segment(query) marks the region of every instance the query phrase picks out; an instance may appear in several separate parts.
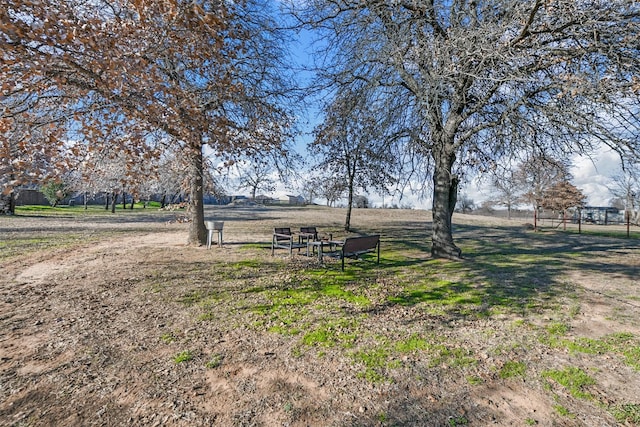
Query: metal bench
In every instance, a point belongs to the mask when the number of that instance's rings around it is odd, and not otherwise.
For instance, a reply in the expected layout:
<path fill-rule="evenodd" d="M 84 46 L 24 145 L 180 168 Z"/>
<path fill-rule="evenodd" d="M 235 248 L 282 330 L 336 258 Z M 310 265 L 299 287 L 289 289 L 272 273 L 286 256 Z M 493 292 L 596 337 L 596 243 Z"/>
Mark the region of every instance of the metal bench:
<path fill-rule="evenodd" d="M 347 237 L 337 253 L 341 260 L 341 269 L 344 270 L 344 262 L 345 258 L 358 258 L 362 255 L 368 253 L 377 253 L 377 259 L 376 263 L 379 264 L 380 258 L 380 235 L 370 235 L 366 236 Z"/>

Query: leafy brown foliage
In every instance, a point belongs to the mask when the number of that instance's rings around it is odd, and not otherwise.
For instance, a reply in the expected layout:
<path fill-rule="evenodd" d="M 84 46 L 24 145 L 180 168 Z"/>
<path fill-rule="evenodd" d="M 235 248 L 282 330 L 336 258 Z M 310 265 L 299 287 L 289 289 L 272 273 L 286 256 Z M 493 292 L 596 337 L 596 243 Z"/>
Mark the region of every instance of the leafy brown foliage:
<path fill-rule="evenodd" d="M 223 158 L 230 160 L 237 153 L 279 148 L 288 125 L 287 116 L 262 89 L 272 66 L 261 62 L 256 51 L 273 49 L 272 40 L 262 34 L 270 23 L 253 21 L 264 17 L 251 16 L 253 2 L 154 0 L 76 2 L 71 0 L 48 2 L 22 0 L 17 2 L 3 0 L 0 11 L 3 65 L 0 70 L 4 106 L 10 105 L 10 112 L 2 115 L 5 132 L 17 128 L 22 123 L 30 130 L 36 125 L 34 115 L 56 125 L 55 147 L 65 147 L 63 158 L 87 159 L 88 154 L 115 152 L 124 154 L 130 164 L 146 161 L 154 155 L 158 144 L 175 144 L 186 161 L 193 221 L 189 239 L 194 244 L 205 240 L 202 204 L 203 178 L 203 147 L 208 145 Z M 12 147 L 21 154 L 26 152 L 19 144 L 29 140 L 30 133 L 26 131 Z M 269 82 L 270 94 L 277 90 L 273 82 Z M 276 54 L 264 54 L 270 59 Z M 75 143 L 63 145 L 69 139 Z"/>
<path fill-rule="evenodd" d="M 569 182 L 567 181 L 562 181 L 551 186 L 543 195 L 542 207 L 557 212 L 564 212 L 568 209 L 574 207 L 584 207 L 586 198 L 582 191 Z"/>

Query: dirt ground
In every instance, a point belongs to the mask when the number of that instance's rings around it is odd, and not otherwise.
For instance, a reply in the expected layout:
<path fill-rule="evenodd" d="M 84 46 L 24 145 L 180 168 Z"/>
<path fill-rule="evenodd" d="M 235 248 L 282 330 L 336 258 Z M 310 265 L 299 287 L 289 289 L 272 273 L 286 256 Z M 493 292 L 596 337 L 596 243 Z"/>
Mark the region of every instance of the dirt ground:
<path fill-rule="evenodd" d="M 367 333 L 358 338 L 360 347 L 397 333 L 422 334 L 451 338 L 474 362 L 458 365 L 444 357 L 437 363 L 419 351 L 397 356 L 383 381 L 369 381 L 347 351 L 334 348 L 301 348 L 300 336 L 272 332 L 258 322 L 269 322 L 245 301 L 212 300 L 209 321 L 202 321 L 203 305 L 185 303 L 186 296 L 208 291 L 214 285 L 243 286 L 249 288 L 271 270 L 226 271 L 223 280 L 214 267 L 249 259 L 284 262 L 291 274 L 310 265 L 306 257 L 296 255 L 291 259 L 281 251 L 272 258 L 267 248 L 273 226 L 316 224 L 339 233 L 345 211 L 337 209 L 208 208 L 207 216 L 225 221 L 224 246 L 210 249 L 186 246 L 188 224 L 173 222 L 174 214 L 51 217 L 21 216 L 0 218 L 0 240 L 48 236 L 63 243 L 2 259 L 0 281 L 0 426 L 211 426 L 432 426 L 483 425 L 599 426 L 636 425 L 633 416 L 616 420 L 614 408 L 640 408 L 640 373 L 620 352 L 574 352 L 565 345 L 551 345 L 540 340 L 554 324 L 562 321 L 569 325 L 565 340 L 594 339 L 624 333 L 637 340 L 640 336 L 640 255 L 639 242 L 593 236 L 559 244 L 583 247 L 587 256 L 579 268 L 547 268 L 541 276 L 521 265 L 521 273 L 530 280 L 543 280 L 553 271 L 555 284 L 565 291 L 553 294 L 553 307 L 519 314 L 507 310 L 487 316 L 456 316 L 426 310 L 419 305 L 389 305 L 387 296 L 394 292 L 393 278 L 379 279 L 389 281 L 388 295 L 372 296 L 373 305 L 361 310 L 346 303 L 329 308 L 340 316 L 352 315 Z M 429 213 L 409 210 L 357 210 L 352 221 L 365 230 L 401 230 L 406 223 L 423 228 L 427 247 Z M 526 237 L 520 227 L 500 228 L 500 222 L 484 219 L 481 228 L 472 217 L 457 217 L 457 238 L 461 245 L 482 235 L 495 240 Z M 568 366 L 582 367 L 597 383 L 586 387 L 590 398 L 576 399 L 559 383 L 545 379 L 544 372 Z M 527 374 L 513 377 L 499 374 L 508 361 L 526 362 Z M 176 363 L 176 354 L 189 350 L 188 361 Z M 632 344 L 626 358 L 640 356 Z M 467 263 L 480 264 L 471 252 Z"/>

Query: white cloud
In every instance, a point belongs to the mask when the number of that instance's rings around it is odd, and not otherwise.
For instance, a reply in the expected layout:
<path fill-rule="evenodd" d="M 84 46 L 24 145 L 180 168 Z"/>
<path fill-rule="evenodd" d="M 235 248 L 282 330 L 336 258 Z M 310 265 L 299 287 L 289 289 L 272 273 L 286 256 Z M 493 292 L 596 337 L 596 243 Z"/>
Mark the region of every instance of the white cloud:
<path fill-rule="evenodd" d="M 620 159 L 617 153 L 609 148 L 602 148 L 590 158 L 586 157 L 575 157 L 571 171 L 573 178 L 573 184 L 577 187 L 582 190 L 587 197 L 587 204 L 593 206 L 609 206 L 613 196 L 608 188 L 611 187 L 612 177 L 620 170 Z"/>

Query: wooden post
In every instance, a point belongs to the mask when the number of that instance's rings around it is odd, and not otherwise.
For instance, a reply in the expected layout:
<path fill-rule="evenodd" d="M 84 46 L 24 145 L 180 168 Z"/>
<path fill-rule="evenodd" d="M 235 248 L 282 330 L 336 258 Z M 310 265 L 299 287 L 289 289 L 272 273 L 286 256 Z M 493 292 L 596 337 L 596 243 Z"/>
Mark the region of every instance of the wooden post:
<path fill-rule="evenodd" d="M 581 209 L 578 209 L 578 224 L 579 234 L 581 234 Z"/>
<path fill-rule="evenodd" d="M 629 210 L 625 209 L 626 226 L 627 230 L 627 238 L 631 237 L 630 236 L 630 217 L 631 217 L 630 213 L 631 213 Z"/>

